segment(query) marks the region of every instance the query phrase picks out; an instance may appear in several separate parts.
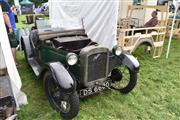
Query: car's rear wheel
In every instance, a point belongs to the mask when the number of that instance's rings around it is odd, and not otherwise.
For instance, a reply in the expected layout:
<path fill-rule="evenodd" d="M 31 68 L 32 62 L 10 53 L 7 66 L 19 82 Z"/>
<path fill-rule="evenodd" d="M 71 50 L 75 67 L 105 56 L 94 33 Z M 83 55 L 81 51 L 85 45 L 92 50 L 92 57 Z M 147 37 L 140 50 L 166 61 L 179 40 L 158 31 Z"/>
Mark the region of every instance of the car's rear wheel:
<path fill-rule="evenodd" d="M 112 85 L 111 87 L 116 90 L 120 91 L 122 93 L 128 93 L 135 87 L 137 80 L 137 72 L 133 71 L 132 71 L 126 66 L 122 65 L 120 68 L 116 68 L 112 70 L 111 75 L 111 77 L 110 77 L 112 80 Z"/>
<path fill-rule="evenodd" d="M 58 84 L 55 81 L 50 71 L 47 71 L 44 76 L 44 84 L 46 93 L 48 97 L 48 99 L 52 107 L 58 112 L 60 112 L 61 116 L 65 119 L 71 119 L 75 117 L 78 114 L 79 110 L 79 98 L 77 92 L 75 92 L 70 95 L 66 95 L 66 97 L 61 97 L 63 96 Z"/>

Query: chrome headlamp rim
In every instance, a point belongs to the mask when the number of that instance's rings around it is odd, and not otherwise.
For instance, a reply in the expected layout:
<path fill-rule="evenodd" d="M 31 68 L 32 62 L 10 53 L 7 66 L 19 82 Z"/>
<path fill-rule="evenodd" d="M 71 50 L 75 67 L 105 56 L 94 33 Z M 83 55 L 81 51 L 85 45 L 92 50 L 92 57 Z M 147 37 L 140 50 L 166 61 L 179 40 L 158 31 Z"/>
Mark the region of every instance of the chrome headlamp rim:
<path fill-rule="evenodd" d="M 67 64 L 71 66 L 75 65 L 78 61 L 78 57 L 77 54 L 73 53 L 68 53 L 66 56 L 66 60 Z"/>
<path fill-rule="evenodd" d="M 114 55 L 115 54 L 116 56 L 120 56 L 122 54 L 123 50 L 121 46 L 117 45 L 115 46 L 114 46 L 112 51 Z"/>

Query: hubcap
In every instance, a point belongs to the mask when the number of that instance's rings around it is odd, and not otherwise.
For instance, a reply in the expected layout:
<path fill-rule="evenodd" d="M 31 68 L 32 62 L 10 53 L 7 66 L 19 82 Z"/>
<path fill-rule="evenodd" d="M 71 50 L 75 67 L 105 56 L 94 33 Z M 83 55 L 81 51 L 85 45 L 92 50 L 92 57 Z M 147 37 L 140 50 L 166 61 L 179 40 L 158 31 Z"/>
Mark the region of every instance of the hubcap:
<path fill-rule="evenodd" d="M 119 71 L 120 72 L 116 75 L 120 74 L 119 75 L 121 79 L 119 80 L 114 81 L 114 83 L 112 85 L 114 88 L 121 89 L 127 86 L 130 80 L 130 75 L 129 71 L 126 66 L 122 66 L 118 69 Z"/>
<path fill-rule="evenodd" d="M 70 106 L 67 101 L 61 101 L 61 103 L 60 108 L 61 106 L 61 111 L 65 113 L 69 112 L 70 108 Z"/>

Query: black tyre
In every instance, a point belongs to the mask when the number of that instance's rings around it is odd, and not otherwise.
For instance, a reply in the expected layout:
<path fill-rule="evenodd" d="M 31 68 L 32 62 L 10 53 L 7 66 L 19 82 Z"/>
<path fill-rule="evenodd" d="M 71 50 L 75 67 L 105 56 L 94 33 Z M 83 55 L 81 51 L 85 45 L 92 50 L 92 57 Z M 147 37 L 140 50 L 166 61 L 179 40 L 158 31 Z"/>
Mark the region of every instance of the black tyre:
<path fill-rule="evenodd" d="M 44 76 L 44 81 L 45 91 L 47 96 L 50 103 L 53 108 L 54 109 L 58 112 L 60 112 L 60 115 L 65 119 L 71 119 L 73 118 L 78 114 L 79 110 L 79 98 L 77 92 L 72 93 L 72 94 L 67 96 L 64 98 L 62 98 L 61 94 L 62 94 L 58 84 L 57 84 L 53 78 L 53 77 L 50 71 L 47 71 Z"/>
<path fill-rule="evenodd" d="M 111 78 L 113 82 L 111 87 L 116 90 L 120 91 L 122 93 L 130 93 L 128 92 L 132 91 L 136 84 L 137 80 L 137 72 L 132 71 L 125 66 L 122 65 L 120 68 L 113 69 L 111 73 L 111 77 L 109 78 Z"/>

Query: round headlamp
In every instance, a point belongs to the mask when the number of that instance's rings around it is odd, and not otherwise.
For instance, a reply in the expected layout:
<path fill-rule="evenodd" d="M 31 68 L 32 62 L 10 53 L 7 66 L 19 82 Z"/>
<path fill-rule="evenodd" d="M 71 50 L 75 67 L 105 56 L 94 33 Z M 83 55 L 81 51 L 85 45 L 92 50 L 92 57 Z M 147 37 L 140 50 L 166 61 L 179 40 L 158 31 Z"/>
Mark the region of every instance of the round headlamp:
<path fill-rule="evenodd" d="M 68 65 L 72 66 L 76 64 L 78 60 L 78 58 L 76 54 L 74 53 L 68 53 L 66 57 L 66 62 L 67 60 Z"/>
<path fill-rule="evenodd" d="M 120 56 L 123 51 L 122 47 L 117 45 L 113 48 L 113 52 L 116 56 Z"/>

